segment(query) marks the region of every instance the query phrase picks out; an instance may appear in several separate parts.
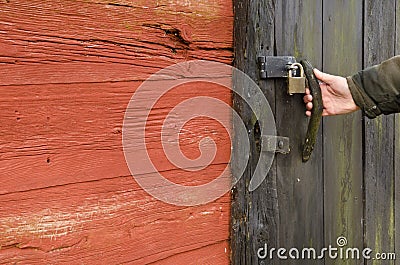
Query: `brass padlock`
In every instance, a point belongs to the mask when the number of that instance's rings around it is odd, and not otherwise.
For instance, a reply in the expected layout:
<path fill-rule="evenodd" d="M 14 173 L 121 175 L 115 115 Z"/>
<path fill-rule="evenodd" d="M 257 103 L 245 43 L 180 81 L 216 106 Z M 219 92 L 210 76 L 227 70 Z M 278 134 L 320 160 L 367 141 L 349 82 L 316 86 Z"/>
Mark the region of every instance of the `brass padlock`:
<path fill-rule="evenodd" d="M 296 93 L 305 93 L 306 82 L 306 78 L 304 74 L 304 70 L 302 65 L 299 63 L 294 63 L 290 66 L 289 70 L 288 79 L 288 95 L 292 95 Z M 300 77 L 294 77 L 292 73 L 296 66 L 299 70 L 300 68 Z"/>

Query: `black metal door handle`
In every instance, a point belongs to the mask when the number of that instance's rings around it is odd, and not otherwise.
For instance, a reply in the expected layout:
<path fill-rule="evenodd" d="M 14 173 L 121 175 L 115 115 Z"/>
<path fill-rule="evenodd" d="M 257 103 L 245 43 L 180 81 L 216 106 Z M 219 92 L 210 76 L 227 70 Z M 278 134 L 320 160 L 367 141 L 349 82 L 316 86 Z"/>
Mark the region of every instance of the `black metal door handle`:
<path fill-rule="evenodd" d="M 321 91 L 317 78 L 315 77 L 311 63 L 306 60 L 303 60 L 300 62 L 304 69 L 304 71 L 313 100 L 312 99 L 313 107 L 311 117 L 309 122 L 305 140 L 303 147 L 302 158 L 303 162 L 307 162 L 310 158 L 315 144 L 322 117 L 323 105 Z"/>

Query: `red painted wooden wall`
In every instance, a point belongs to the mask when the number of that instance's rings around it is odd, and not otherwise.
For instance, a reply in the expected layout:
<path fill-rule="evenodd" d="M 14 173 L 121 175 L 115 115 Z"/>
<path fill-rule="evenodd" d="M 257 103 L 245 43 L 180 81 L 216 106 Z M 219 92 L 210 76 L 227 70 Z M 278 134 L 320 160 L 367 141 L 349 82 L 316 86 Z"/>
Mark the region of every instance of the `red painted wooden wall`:
<path fill-rule="evenodd" d="M 229 239 L 230 199 L 229 194 L 209 204 L 195 207 L 178 207 L 158 201 L 141 189 L 130 174 L 123 155 L 121 130 L 125 109 L 136 88 L 150 75 L 167 66 L 192 59 L 209 60 L 232 64 L 232 42 L 233 10 L 231 0 L 41 0 L 2 0 L 0 6 L 0 264 L 229 264 Z M 181 183 L 190 185 L 208 181 L 228 165 L 230 148 L 224 128 L 206 119 L 196 119 L 185 126 L 191 132 L 182 136 L 182 149 L 189 157 L 198 155 L 197 143 L 201 138 L 212 134 L 220 149 L 212 165 L 195 174 L 166 167 L 164 174 Z M 226 102 L 231 100 L 229 90 L 192 85 L 183 89 L 177 94 L 171 93 L 162 106 L 166 114 L 176 103 L 176 97 L 189 97 L 200 93 L 209 94 Z M 162 115 L 154 115 L 155 124 L 163 119 Z M 161 151 L 161 144 L 154 144 L 155 151 Z"/>

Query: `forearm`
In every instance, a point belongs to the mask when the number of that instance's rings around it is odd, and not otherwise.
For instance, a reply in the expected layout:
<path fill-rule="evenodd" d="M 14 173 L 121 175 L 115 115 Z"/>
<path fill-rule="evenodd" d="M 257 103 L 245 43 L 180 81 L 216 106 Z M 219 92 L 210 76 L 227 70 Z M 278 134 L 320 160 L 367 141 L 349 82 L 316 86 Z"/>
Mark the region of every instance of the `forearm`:
<path fill-rule="evenodd" d="M 352 76 L 346 78 L 352 95 L 355 102 L 366 114 L 370 118 L 374 118 L 381 114 L 388 114 L 400 112 L 400 56 L 396 56 L 378 65 L 371 67 L 359 72 Z"/>

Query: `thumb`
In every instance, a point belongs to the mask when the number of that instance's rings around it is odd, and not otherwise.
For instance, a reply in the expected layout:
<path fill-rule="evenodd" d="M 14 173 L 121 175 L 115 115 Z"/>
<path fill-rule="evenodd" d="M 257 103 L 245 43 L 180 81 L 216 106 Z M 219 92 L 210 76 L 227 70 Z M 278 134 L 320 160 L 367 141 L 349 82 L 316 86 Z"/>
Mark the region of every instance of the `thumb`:
<path fill-rule="evenodd" d="M 333 81 L 335 76 L 328 74 L 322 72 L 317 69 L 314 69 L 314 73 L 317 79 L 321 80 L 323 82 L 328 84 L 332 82 Z"/>

